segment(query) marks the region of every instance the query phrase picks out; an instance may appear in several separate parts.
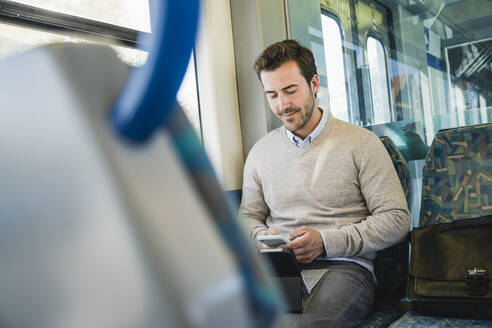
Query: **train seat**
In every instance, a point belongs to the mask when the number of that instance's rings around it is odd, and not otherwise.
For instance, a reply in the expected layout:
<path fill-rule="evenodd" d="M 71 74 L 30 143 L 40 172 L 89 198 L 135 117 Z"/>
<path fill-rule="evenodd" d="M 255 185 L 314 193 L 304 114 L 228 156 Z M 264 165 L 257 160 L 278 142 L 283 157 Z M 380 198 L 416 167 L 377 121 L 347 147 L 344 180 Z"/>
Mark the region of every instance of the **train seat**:
<path fill-rule="evenodd" d="M 469 219 L 492 214 L 491 198 L 492 192 L 492 151 L 491 146 L 492 124 L 480 124 L 480 125 L 461 127 L 441 130 L 436 133 L 423 168 L 422 193 L 422 199 L 419 226 L 450 222 L 460 219 Z M 445 318 L 420 315 L 410 310 L 401 318 L 393 323 L 390 327 L 412 327 L 416 326 L 431 327 L 492 327 L 492 321 L 478 320 L 467 320 L 456 318 Z"/>
<path fill-rule="evenodd" d="M 479 328 L 492 327 L 492 321 L 488 320 L 465 319 L 459 318 L 455 318 L 433 317 L 421 315 L 413 311 L 408 311 L 410 312 L 405 313 L 401 318 L 392 323 L 390 327 L 395 328 L 403 328 L 426 327 L 440 328 L 449 327 L 468 327 Z"/>
<path fill-rule="evenodd" d="M 375 273 L 378 280 L 378 284 L 376 292 L 376 303 L 373 311 L 363 323 L 359 327 L 369 328 L 386 327 L 399 318 L 406 312 L 405 305 L 399 301 L 405 296 L 408 273 L 408 262 L 409 248 L 408 241 L 406 240 L 398 244 L 378 252 L 374 265 Z M 401 183 L 405 195 L 408 201 L 410 185 L 410 171 L 408 163 L 391 139 L 387 135 L 380 138 L 389 154 Z M 241 195 L 241 190 L 227 191 L 228 198 L 237 206 L 239 206 Z"/>
<path fill-rule="evenodd" d="M 174 110 L 166 125 L 148 141 L 138 146 L 122 139 L 111 127 L 108 121 L 113 104 L 129 74 L 129 69 L 111 48 L 102 46 L 57 44 L 39 48 L 0 63 L 0 92 L 3 107 L 0 117 L 0 143 L 2 150 L 0 165 L 0 258 L 2 265 L 0 280 L 0 319 L 2 327 L 78 327 L 93 326 L 116 327 L 249 327 L 252 322 L 266 325 L 274 320 L 279 306 L 274 290 L 228 205 L 202 148 L 181 110 Z"/>
<path fill-rule="evenodd" d="M 378 283 L 376 291 L 376 299 L 373 312 L 368 317 L 359 327 L 369 328 L 386 327 L 394 321 L 402 316 L 405 312 L 402 308 L 404 304 L 399 301 L 405 296 L 407 282 L 409 245 L 407 239 L 389 248 L 379 251 L 374 262 L 374 268 Z M 387 135 L 380 138 L 389 154 L 401 183 L 403 190 L 408 201 L 410 185 L 410 171 L 408 163 L 391 139 Z"/>
<path fill-rule="evenodd" d="M 490 140 L 492 139 L 492 124 L 481 124 L 479 125 L 439 130 L 435 136 L 423 169 L 423 182 L 422 199 L 419 226 L 449 222 L 460 219 L 469 219 L 492 214 L 492 152 Z"/>
<path fill-rule="evenodd" d="M 394 143 L 390 137 L 386 136 L 381 136 L 380 139 L 388 152 L 392 161 L 396 171 L 401 183 L 405 196 L 408 202 L 410 184 L 410 172 L 409 165 L 407 161 L 404 156 Z"/>
<path fill-rule="evenodd" d="M 375 273 L 378 280 L 378 286 L 376 292 L 376 302 L 374 310 L 364 322 L 359 327 L 369 328 L 386 327 L 404 314 L 406 310 L 400 301 L 405 296 L 408 272 L 408 260 L 409 248 L 408 241 L 406 240 L 398 244 L 378 252 L 374 265 Z M 405 195 L 408 201 L 410 185 L 410 172 L 408 163 L 391 139 L 387 135 L 380 138 L 389 154 L 401 183 Z M 241 195 L 241 190 L 227 191 L 228 196 L 233 203 L 239 206 Z"/>

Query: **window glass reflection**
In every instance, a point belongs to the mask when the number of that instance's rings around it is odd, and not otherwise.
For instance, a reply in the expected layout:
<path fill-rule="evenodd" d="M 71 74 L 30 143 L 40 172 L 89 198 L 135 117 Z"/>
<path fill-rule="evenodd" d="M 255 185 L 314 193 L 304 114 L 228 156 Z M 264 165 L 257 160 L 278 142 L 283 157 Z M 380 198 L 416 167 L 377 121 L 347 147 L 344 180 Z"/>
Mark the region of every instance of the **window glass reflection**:
<path fill-rule="evenodd" d="M 33 48 L 55 43 L 96 43 L 93 41 L 84 39 L 82 35 L 76 36 L 53 33 L 6 24 L 0 24 L 0 55 L 0 61 L 11 56 L 20 54 Z M 178 92 L 177 99 L 198 135 L 201 136 L 201 129 L 196 78 L 193 56 L 191 57 L 186 74 Z M 127 64 L 136 67 L 145 64 L 148 55 L 147 51 L 119 46 L 110 45 L 116 52 L 119 58 Z"/>
<path fill-rule="evenodd" d="M 341 30 L 336 20 L 329 16 L 322 14 L 321 16 L 325 57 L 328 87 L 330 110 L 333 116 L 345 121 L 349 121 L 349 116 L 347 103 L 346 82 L 344 67 Z"/>
<path fill-rule="evenodd" d="M 391 122 L 392 120 L 391 110 L 389 97 L 388 80 L 388 75 L 386 65 L 386 55 L 381 41 L 373 37 L 368 37 L 367 42 L 367 51 L 370 77 L 373 112 L 373 123 L 375 124 Z"/>
<path fill-rule="evenodd" d="M 98 0 L 17 0 L 16 2 L 60 13 L 72 15 L 125 27 L 146 32 L 151 32 L 149 10 L 149 0 L 142 1 L 128 0 L 106 0 L 102 1 Z"/>

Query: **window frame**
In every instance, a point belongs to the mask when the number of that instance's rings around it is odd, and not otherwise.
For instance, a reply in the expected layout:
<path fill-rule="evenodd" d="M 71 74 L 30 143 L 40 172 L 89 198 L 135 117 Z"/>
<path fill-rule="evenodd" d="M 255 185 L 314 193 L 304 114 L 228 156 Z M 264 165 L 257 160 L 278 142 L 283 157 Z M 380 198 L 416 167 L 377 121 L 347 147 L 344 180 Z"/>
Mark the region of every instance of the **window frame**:
<path fill-rule="evenodd" d="M 102 38 L 111 40 L 117 45 L 123 46 L 136 49 L 144 44 L 138 39 L 143 39 L 150 37 L 150 33 L 145 32 L 86 18 L 57 12 L 19 3 L 12 1 L 0 0 L 0 22 L 2 23 L 20 26 L 48 32 L 60 34 L 74 33 L 89 39 L 96 38 Z"/>

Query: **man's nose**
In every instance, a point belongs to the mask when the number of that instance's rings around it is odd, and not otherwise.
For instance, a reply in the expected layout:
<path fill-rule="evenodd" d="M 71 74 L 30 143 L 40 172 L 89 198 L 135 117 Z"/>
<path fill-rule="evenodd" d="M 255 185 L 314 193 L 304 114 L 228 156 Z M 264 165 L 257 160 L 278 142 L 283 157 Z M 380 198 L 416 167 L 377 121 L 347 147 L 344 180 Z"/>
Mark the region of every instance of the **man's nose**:
<path fill-rule="evenodd" d="M 279 101 L 279 104 L 280 110 L 284 110 L 290 107 L 290 101 L 288 97 L 286 96 L 280 96 L 278 97 Z"/>

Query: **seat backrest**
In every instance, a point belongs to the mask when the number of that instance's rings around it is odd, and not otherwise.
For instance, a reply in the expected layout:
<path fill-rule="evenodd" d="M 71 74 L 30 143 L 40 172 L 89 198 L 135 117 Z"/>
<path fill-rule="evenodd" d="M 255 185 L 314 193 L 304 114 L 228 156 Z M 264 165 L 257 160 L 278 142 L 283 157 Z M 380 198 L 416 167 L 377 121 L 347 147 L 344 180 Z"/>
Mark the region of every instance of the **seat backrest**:
<path fill-rule="evenodd" d="M 405 196 L 408 200 L 410 185 L 410 172 L 409 165 L 407 161 L 403 155 L 390 138 L 386 136 L 382 136 L 380 139 L 388 152 L 390 156 L 398 176 L 404 192 Z"/>
<path fill-rule="evenodd" d="M 378 252 L 374 264 L 375 273 L 378 280 L 377 292 L 378 296 L 385 298 L 400 298 L 404 296 L 406 289 L 408 270 L 408 241 L 405 241 Z M 387 136 L 379 137 L 389 154 L 399 178 L 405 195 L 408 199 L 410 184 L 410 172 L 408 163 L 391 139 Z"/>
<path fill-rule="evenodd" d="M 424 165 L 422 179 L 422 197 L 419 226 L 424 226 L 430 224 L 449 222 L 460 219 L 474 218 L 492 214 L 492 144 L 490 143 L 492 135 L 492 124 L 481 124 L 477 125 L 440 130 L 436 133 Z"/>
<path fill-rule="evenodd" d="M 128 67 L 119 60 L 114 50 L 106 46 L 57 44 L 39 48 L 0 62 L 0 96 L 3 106 L 0 112 L 0 182 L 0 262 L 2 266 L 0 277 L 0 326 L 16 327 L 91 326 L 114 327 L 233 327 L 269 326 L 280 310 L 275 290 L 225 198 L 198 138 L 181 110 L 173 110 L 164 127 L 140 147 L 122 140 L 107 124 L 111 106 L 128 74 Z"/>

